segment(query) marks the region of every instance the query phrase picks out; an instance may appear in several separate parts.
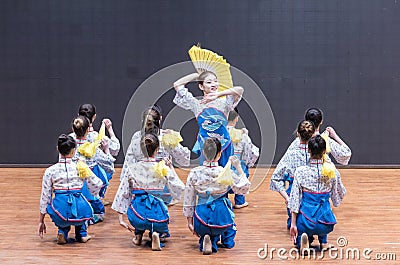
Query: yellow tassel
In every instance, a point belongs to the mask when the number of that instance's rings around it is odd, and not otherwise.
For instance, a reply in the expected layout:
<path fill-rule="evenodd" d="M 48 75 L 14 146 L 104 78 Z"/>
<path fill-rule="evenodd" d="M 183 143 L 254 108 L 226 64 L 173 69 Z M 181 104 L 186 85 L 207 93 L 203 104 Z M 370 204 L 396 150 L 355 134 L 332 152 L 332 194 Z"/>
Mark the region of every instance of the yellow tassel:
<path fill-rule="evenodd" d="M 239 129 L 234 128 L 230 128 L 232 129 L 229 129 L 229 134 L 232 142 L 235 143 L 239 143 L 242 139 L 242 137 L 243 131 Z"/>
<path fill-rule="evenodd" d="M 100 129 L 95 141 L 91 143 L 89 142 L 87 142 L 78 147 L 77 151 L 81 154 L 86 157 L 91 158 L 96 154 L 97 148 L 100 144 L 101 140 L 105 137 L 105 124 L 103 123 Z"/>
<path fill-rule="evenodd" d="M 91 142 L 87 142 L 78 147 L 77 151 L 82 155 L 89 158 L 93 157 L 95 155 L 98 145 L 96 140 L 95 142 L 89 143 Z"/>
<path fill-rule="evenodd" d="M 234 184 L 234 181 L 231 175 L 231 163 L 229 160 L 228 162 L 221 172 L 219 174 L 216 180 L 217 182 L 217 183 L 229 186 Z"/>
<path fill-rule="evenodd" d="M 163 178 L 167 176 L 169 172 L 169 167 L 167 166 L 166 165 L 164 160 L 161 160 L 160 162 L 156 164 L 153 168 L 156 176 L 159 178 Z"/>
<path fill-rule="evenodd" d="M 324 131 L 321 135 L 321 137 L 325 140 L 326 144 L 326 152 L 328 155 L 331 151 L 329 141 L 329 133 L 328 131 Z"/>
<path fill-rule="evenodd" d="M 162 137 L 161 141 L 163 146 L 171 148 L 176 148 L 180 142 L 184 141 L 179 132 L 174 131 L 170 130 L 170 131 L 162 135 Z"/>
<path fill-rule="evenodd" d="M 323 161 L 324 161 L 322 165 L 321 173 L 323 176 L 327 176 L 329 178 L 336 178 L 336 173 L 335 175 L 336 169 L 336 168 L 334 164 L 330 162 L 326 162 L 327 160 L 327 154 L 324 154 Z"/>
<path fill-rule="evenodd" d="M 84 179 L 94 175 L 94 174 L 89 167 L 88 167 L 86 163 L 80 160 L 77 163 L 77 168 L 79 176 L 79 178 Z"/>
<path fill-rule="evenodd" d="M 101 141 L 105 136 L 105 125 L 103 122 L 102 124 L 96 139 L 96 142 L 100 143 Z"/>

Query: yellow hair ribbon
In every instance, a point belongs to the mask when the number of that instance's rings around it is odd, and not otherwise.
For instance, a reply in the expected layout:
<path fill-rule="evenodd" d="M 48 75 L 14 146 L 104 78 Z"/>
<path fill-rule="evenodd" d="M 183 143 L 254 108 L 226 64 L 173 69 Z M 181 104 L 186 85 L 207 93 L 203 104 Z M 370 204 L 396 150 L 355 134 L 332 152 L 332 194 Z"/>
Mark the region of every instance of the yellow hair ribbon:
<path fill-rule="evenodd" d="M 79 178 L 84 179 L 94 175 L 94 174 L 91 170 L 87 165 L 86 163 L 80 160 L 77 163 L 77 169 L 79 176 Z"/>
<path fill-rule="evenodd" d="M 169 132 L 163 134 L 162 137 L 161 141 L 163 146 L 171 148 L 176 148 L 180 142 L 184 141 L 179 132 L 174 131 L 170 130 Z"/>
<path fill-rule="evenodd" d="M 325 140 L 326 144 L 326 153 L 328 153 L 328 155 L 331 151 L 329 141 L 329 132 L 327 131 L 325 131 L 321 134 L 320 134 L 323 139 Z"/>
<path fill-rule="evenodd" d="M 161 160 L 160 162 L 156 164 L 153 168 L 155 173 L 158 178 L 163 178 L 167 176 L 169 172 L 169 167 L 167 166 L 166 165 L 164 160 Z"/>
<path fill-rule="evenodd" d="M 326 176 L 331 179 L 332 178 L 336 178 L 336 173 L 335 175 L 336 169 L 335 165 L 331 162 L 327 162 L 328 160 L 328 156 L 329 155 L 325 154 L 323 156 L 323 162 L 322 166 L 321 173 L 323 176 Z"/>
<path fill-rule="evenodd" d="M 91 142 L 93 143 L 87 142 L 85 142 L 85 143 L 78 147 L 77 151 L 82 155 L 89 158 L 93 157 L 95 154 L 98 146 L 96 142 Z"/>
<path fill-rule="evenodd" d="M 234 181 L 231 175 L 231 161 L 228 161 L 228 162 L 219 174 L 216 180 L 217 182 L 217 183 L 229 186 L 234 184 Z"/>
<path fill-rule="evenodd" d="M 235 143 L 239 143 L 242 139 L 242 137 L 243 131 L 239 129 L 234 128 L 230 128 L 229 130 L 229 134 L 232 142 Z"/>
<path fill-rule="evenodd" d="M 95 141 L 93 142 L 87 142 L 78 147 L 77 151 L 81 154 L 86 157 L 91 158 L 96 154 L 97 148 L 100 144 L 101 140 L 105 137 L 105 124 L 103 123 L 100 129 Z"/>

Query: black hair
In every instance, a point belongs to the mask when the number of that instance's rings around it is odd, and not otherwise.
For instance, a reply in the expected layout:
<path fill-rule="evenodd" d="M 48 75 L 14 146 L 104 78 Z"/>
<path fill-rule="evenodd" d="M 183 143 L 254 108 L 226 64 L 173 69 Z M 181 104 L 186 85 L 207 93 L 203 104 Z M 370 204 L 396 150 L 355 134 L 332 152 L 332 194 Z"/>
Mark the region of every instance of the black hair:
<path fill-rule="evenodd" d="M 202 72 L 199 76 L 197 82 L 198 80 L 198 84 L 203 85 L 205 79 L 208 75 L 212 75 L 217 78 L 217 75 L 214 73 L 210 71 L 206 71 Z"/>
<path fill-rule="evenodd" d="M 321 159 L 326 149 L 326 143 L 324 139 L 320 135 L 316 135 L 309 140 L 308 145 L 308 149 L 310 153 L 312 158 L 317 159 Z"/>
<path fill-rule="evenodd" d="M 93 122 L 93 118 L 96 113 L 96 109 L 95 105 L 91 104 L 84 104 L 79 107 L 79 115 L 84 116 L 88 118 L 91 124 Z"/>
<path fill-rule="evenodd" d="M 321 110 L 317 108 L 311 108 L 307 110 L 305 114 L 305 120 L 308 120 L 314 123 L 315 128 L 318 128 L 320 125 L 323 119 L 323 114 Z"/>
<path fill-rule="evenodd" d="M 228 120 L 229 122 L 233 121 L 239 116 L 237 107 L 235 107 L 234 110 L 230 111 L 228 115 Z"/>
<path fill-rule="evenodd" d="M 158 135 L 160 134 L 161 120 L 161 112 L 159 112 L 159 108 L 157 108 L 153 106 L 148 108 L 143 112 L 142 117 L 142 134 L 151 133 Z"/>
<path fill-rule="evenodd" d="M 90 125 L 89 119 L 85 116 L 79 116 L 74 119 L 73 118 L 72 124 L 73 130 L 76 135 L 78 138 L 83 137 L 84 137 Z"/>
<path fill-rule="evenodd" d="M 315 128 L 314 123 L 308 120 L 302 120 L 298 125 L 297 131 L 299 134 L 300 138 L 303 142 L 307 142 L 313 135 L 315 132 Z"/>
<path fill-rule="evenodd" d="M 210 137 L 205 140 L 203 148 L 203 153 L 206 159 L 206 160 L 210 161 L 214 160 L 221 151 L 222 149 L 221 143 L 218 139 L 214 137 Z"/>
<path fill-rule="evenodd" d="M 144 156 L 147 157 L 152 157 L 159 146 L 159 141 L 158 136 L 152 133 L 146 133 L 142 138 L 140 144 L 141 150 Z"/>
<path fill-rule="evenodd" d="M 76 148 L 76 143 L 73 137 L 70 136 L 65 134 L 61 134 L 58 138 L 58 143 L 57 145 L 59 153 L 64 156 L 70 154 L 72 149 Z"/>

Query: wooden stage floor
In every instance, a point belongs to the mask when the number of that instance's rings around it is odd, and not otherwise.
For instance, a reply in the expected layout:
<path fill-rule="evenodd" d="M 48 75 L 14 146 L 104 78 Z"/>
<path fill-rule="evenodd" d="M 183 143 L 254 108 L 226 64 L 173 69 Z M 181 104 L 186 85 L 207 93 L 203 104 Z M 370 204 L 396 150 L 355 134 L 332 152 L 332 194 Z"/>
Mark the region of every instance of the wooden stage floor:
<path fill-rule="evenodd" d="M 0 219 L 0 264 L 218 264 L 260 264 L 309 263 L 308 257 L 304 260 L 296 258 L 285 225 L 287 216 L 284 204 L 279 194 L 269 190 L 269 181 L 272 170 L 260 169 L 255 177 L 259 179 L 265 175 L 265 179 L 258 189 L 247 195 L 248 207 L 235 211 L 238 230 L 235 248 L 230 250 L 222 249 L 216 254 L 204 257 L 198 250 L 198 239 L 191 234 L 186 225 L 186 220 L 183 216 L 181 204 L 169 207 L 171 219 L 170 228 L 171 236 L 162 252 L 152 252 L 150 248 L 143 244 L 139 247 L 133 245 L 131 241 L 133 234 L 119 226 L 117 215 L 108 205 L 106 209 L 106 219 L 101 223 L 89 227 L 89 233 L 93 238 L 87 244 L 75 243 L 64 245 L 56 245 L 56 228 L 46 214 L 47 233 L 42 241 L 37 235 L 42 175 L 45 168 L 0 168 L 1 179 L 0 184 L 1 196 Z M 328 253 L 324 253 L 322 260 L 319 252 L 312 263 L 335 264 L 341 263 L 352 264 L 396 264 L 400 258 L 400 169 L 340 169 L 343 181 L 347 189 L 347 195 L 341 206 L 334 209 L 338 222 L 328 240 L 337 248 Z M 106 196 L 108 200 L 112 201 L 119 183 L 120 169 L 117 169 Z M 179 174 L 184 182 L 187 174 L 183 169 Z M 268 245 L 267 255 L 258 251 Z M 361 254 L 357 260 L 357 250 Z M 280 258 L 276 249 L 280 249 Z"/>

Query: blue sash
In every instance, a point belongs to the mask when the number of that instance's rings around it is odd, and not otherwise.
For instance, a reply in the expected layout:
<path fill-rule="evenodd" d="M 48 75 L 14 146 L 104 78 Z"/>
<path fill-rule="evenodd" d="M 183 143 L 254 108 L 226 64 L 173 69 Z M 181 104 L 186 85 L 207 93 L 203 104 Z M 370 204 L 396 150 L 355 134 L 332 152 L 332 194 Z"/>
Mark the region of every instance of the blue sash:
<path fill-rule="evenodd" d="M 213 196 L 209 194 L 198 194 L 198 203 L 195 210 L 194 216 L 202 225 L 213 228 L 227 228 L 233 225 L 235 216 L 232 209 L 232 206 L 228 198 L 224 195 L 219 197 Z"/>
<path fill-rule="evenodd" d="M 130 223 L 138 230 L 146 230 L 155 231 L 161 233 L 168 233 L 168 229 L 169 217 L 168 208 L 163 201 L 163 200 L 146 192 L 141 190 L 137 191 L 131 191 L 135 196 L 132 201 L 127 213 Z"/>
<path fill-rule="evenodd" d="M 313 193 L 304 191 L 297 221 L 298 227 L 301 226 L 309 234 L 324 235 L 330 233 L 336 223 L 336 218 L 332 211 L 329 201 L 330 196 L 330 192 L 324 193 Z"/>
<path fill-rule="evenodd" d="M 230 156 L 233 155 L 233 147 L 231 143 L 231 139 L 228 131 L 226 125 L 227 127 L 228 122 L 224 113 L 214 108 L 205 108 L 197 117 L 197 122 L 199 127 L 199 131 L 196 142 L 192 150 L 195 153 L 200 157 L 200 164 L 202 165 L 203 161 L 202 156 L 202 151 L 205 140 L 210 137 L 215 137 L 219 139 L 221 143 L 222 147 L 222 155 L 219 164 L 224 167 Z"/>
<path fill-rule="evenodd" d="M 50 216 L 52 220 L 57 226 L 80 225 L 86 221 L 91 219 L 93 215 L 93 210 L 90 205 L 84 197 L 81 192 L 81 190 L 55 190 L 54 192 L 55 196 L 52 201 L 47 207 L 47 211 Z"/>

